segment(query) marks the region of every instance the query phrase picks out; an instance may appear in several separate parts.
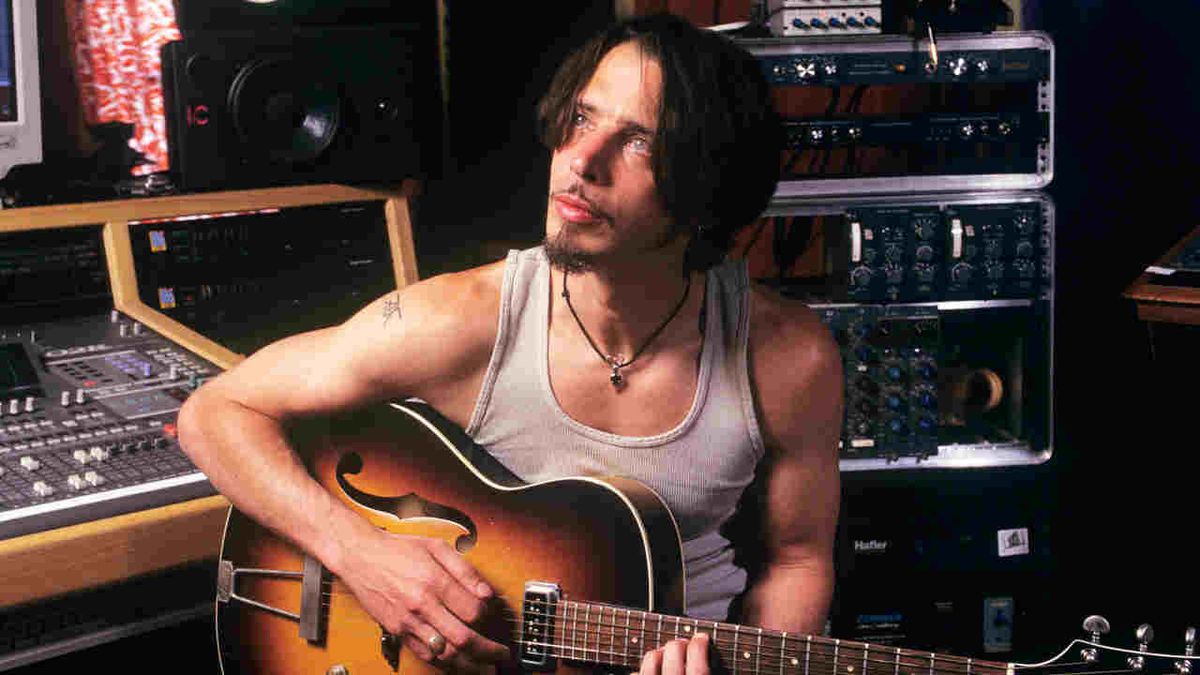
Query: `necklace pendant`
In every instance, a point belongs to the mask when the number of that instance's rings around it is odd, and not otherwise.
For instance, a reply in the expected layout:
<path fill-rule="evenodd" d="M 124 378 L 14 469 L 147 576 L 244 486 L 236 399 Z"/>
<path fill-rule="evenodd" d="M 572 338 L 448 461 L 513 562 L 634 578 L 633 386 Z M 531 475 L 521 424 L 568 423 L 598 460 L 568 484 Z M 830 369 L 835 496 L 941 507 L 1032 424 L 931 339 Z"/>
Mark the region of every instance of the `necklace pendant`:
<path fill-rule="evenodd" d="M 615 365 L 612 365 L 612 372 L 610 376 L 610 381 L 613 385 L 613 386 L 618 388 L 622 386 L 624 382 L 623 376 L 619 373 L 619 366 Z"/>

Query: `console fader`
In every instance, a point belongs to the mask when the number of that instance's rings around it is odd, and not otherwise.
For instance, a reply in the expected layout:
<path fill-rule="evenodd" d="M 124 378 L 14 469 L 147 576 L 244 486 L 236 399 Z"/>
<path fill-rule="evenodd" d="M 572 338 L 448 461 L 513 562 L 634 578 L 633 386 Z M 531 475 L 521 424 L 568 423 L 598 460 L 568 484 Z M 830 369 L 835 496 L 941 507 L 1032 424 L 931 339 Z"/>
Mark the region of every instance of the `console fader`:
<path fill-rule="evenodd" d="M 176 440 L 175 417 L 187 395 L 219 369 L 114 310 L 110 312 L 20 325 L 0 326 L 0 537 L 9 537 L 172 503 L 216 493 L 205 477 L 182 453 Z"/>

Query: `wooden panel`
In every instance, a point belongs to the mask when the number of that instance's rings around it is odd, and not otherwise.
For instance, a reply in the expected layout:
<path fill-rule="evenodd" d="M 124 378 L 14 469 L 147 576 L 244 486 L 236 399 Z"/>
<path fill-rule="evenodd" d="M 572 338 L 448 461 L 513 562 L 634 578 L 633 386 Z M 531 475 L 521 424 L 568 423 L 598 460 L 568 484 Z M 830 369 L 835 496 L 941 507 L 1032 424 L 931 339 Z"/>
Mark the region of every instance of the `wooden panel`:
<path fill-rule="evenodd" d="M 104 223 L 268 208 L 301 206 L 363 200 L 415 197 L 418 184 L 407 181 L 398 188 L 366 188 L 337 185 L 310 185 L 235 191 L 203 193 L 176 196 L 45 206 L 0 210 L 0 232 L 19 230 L 46 229 Z"/>
<path fill-rule="evenodd" d="M 229 504 L 223 497 L 214 496 L 0 541 L 0 574 L 5 580 L 0 586 L 0 605 L 7 606 L 92 587 L 179 565 L 216 557 Z"/>

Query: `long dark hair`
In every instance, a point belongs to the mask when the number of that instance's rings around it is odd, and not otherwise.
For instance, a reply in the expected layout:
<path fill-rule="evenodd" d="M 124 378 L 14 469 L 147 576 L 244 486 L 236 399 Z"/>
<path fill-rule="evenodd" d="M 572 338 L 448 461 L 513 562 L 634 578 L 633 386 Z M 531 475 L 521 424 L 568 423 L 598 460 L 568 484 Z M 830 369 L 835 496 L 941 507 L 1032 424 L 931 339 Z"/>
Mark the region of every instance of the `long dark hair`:
<path fill-rule="evenodd" d="M 748 224 L 766 208 L 778 181 L 782 131 L 760 63 L 744 49 L 718 34 L 695 27 L 683 19 L 665 13 L 623 20 L 595 36 L 560 66 L 538 108 L 542 142 L 553 150 L 567 141 L 577 99 L 605 54 L 620 43 L 634 42 L 659 64 L 664 78 L 653 157 L 655 181 L 660 195 L 678 230 L 692 235 L 685 262 L 685 270 L 703 270 L 722 260 L 737 230 Z"/>

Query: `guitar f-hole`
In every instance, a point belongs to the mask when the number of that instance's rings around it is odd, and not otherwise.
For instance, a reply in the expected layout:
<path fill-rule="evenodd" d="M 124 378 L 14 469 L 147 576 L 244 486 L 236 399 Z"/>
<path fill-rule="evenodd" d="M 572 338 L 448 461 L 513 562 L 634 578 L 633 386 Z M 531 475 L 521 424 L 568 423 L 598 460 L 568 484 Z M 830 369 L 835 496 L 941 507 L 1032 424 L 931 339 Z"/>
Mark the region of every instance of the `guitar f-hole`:
<path fill-rule="evenodd" d="M 413 492 L 397 497 L 381 497 L 358 490 L 346 480 L 345 475 L 360 473 L 363 469 L 363 459 L 358 453 L 347 453 L 338 459 L 336 474 L 336 480 L 343 491 L 351 500 L 363 507 L 392 516 L 401 521 L 412 519 L 436 519 L 446 521 L 463 529 L 466 534 L 456 538 L 455 547 L 459 553 L 465 553 L 471 550 L 477 542 L 477 529 L 475 524 L 467 514 L 452 507 L 430 501 Z"/>

